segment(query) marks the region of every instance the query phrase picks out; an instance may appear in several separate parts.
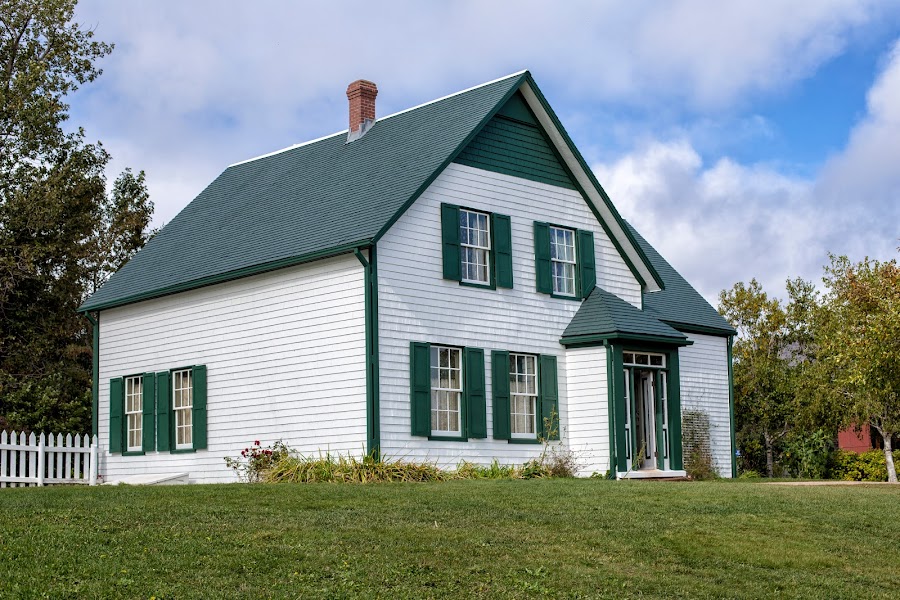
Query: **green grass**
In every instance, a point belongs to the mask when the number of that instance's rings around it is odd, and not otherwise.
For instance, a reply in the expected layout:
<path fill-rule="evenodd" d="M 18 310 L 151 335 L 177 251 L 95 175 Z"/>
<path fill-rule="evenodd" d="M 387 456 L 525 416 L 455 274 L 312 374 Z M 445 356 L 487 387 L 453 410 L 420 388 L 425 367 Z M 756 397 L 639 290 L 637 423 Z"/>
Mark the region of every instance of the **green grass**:
<path fill-rule="evenodd" d="M 105 598 L 272 597 L 338 598 L 471 597 L 497 598 L 754 597 L 858 598 L 895 597 L 900 587 L 900 488 L 895 486 L 789 487 L 740 482 L 683 483 L 613 482 L 598 480 L 536 480 L 532 481 L 468 481 L 426 484 L 329 485 L 245 485 L 15 489 L 0 490 L 0 598 L 67 597 Z"/>

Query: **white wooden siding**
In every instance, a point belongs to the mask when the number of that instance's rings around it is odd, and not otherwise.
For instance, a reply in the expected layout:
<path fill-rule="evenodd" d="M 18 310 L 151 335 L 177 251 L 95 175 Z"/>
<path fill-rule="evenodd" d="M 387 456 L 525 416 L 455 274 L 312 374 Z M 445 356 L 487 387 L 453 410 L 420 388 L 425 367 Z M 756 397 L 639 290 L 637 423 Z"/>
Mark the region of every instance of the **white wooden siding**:
<path fill-rule="evenodd" d="M 606 348 L 602 347 L 566 349 L 568 417 L 568 443 L 578 462 L 580 475 L 588 476 L 594 473 L 604 474 L 609 468 L 609 433 L 607 361 Z"/>
<path fill-rule="evenodd" d="M 484 463 L 495 458 L 503 463 L 521 463 L 539 454 L 539 445 L 512 444 L 492 439 L 491 373 L 490 350 L 500 349 L 518 352 L 552 354 L 558 357 L 561 429 L 567 435 L 567 370 L 565 350 L 558 341 L 581 302 L 554 298 L 535 292 L 533 221 L 543 221 L 594 231 L 598 284 L 640 307 L 640 287 L 580 195 L 575 191 L 451 163 L 378 243 L 381 438 L 383 451 L 389 456 L 438 461 L 446 465 L 466 460 Z M 440 442 L 410 435 L 409 345 L 411 341 L 485 348 L 488 401 L 488 439 L 463 442 Z M 483 290 L 442 279 L 442 258 L 440 204 L 444 202 L 511 216 L 514 289 Z"/>
<path fill-rule="evenodd" d="M 715 467 L 721 477 L 731 477 L 731 434 L 729 400 L 727 353 L 727 338 L 688 333 L 688 338 L 695 344 L 679 349 L 682 411 L 689 410 L 702 410 L 708 414 L 710 422 L 710 444 Z"/>
<path fill-rule="evenodd" d="M 100 314 L 100 396 L 99 431 L 102 451 L 101 473 L 107 481 L 132 475 L 188 472 L 192 482 L 230 481 L 235 477 L 223 461 L 259 439 L 265 446 L 279 439 L 303 453 L 322 451 L 364 453 L 366 437 L 366 403 L 363 269 L 355 256 L 346 255 L 108 310 Z M 109 382 L 111 378 L 201 364 L 208 366 L 208 449 L 184 455 L 150 451 L 144 456 L 109 455 Z"/>

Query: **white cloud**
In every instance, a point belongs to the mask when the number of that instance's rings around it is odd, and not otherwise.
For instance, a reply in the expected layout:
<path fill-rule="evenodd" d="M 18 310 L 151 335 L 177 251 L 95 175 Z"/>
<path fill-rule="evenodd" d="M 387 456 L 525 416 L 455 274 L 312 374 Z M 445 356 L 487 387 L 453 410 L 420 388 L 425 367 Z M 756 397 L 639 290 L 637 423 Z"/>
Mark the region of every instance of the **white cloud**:
<path fill-rule="evenodd" d="M 717 293 L 737 282 L 756 277 L 771 292 L 782 295 L 785 278 L 799 276 L 819 282 L 828 252 L 846 254 L 856 261 L 867 255 L 884 260 L 896 255 L 900 225 L 900 40 L 886 57 L 886 65 L 868 93 L 868 112 L 851 133 L 846 148 L 830 160 L 813 180 L 789 177 L 766 165 L 742 165 L 726 158 L 706 166 L 688 139 L 648 142 L 622 158 L 593 168 L 624 216 L 715 306 Z"/>
<path fill-rule="evenodd" d="M 355 78 L 366 77 L 380 84 L 379 114 L 386 114 L 522 68 L 531 68 L 544 90 L 553 89 L 555 103 L 565 99 L 664 105 L 672 100 L 696 107 L 722 107 L 749 94 L 784 88 L 840 52 L 848 38 L 879 15 L 873 0 L 804 0 L 785 5 L 778 0 L 717 3 L 686 0 L 660 5 L 649 0 L 628 3 L 581 1 L 550 4 L 539 0 L 492 2 L 425 3 L 409 0 L 377 5 L 360 1 L 318 3 L 160 0 L 152 3 L 81 1 L 78 6 L 78 19 L 95 28 L 99 39 L 116 42 L 115 52 L 102 63 L 106 73 L 75 100 L 72 121 L 103 141 L 115 158 L 128 154 L 132 167 L 145 168 L 160 219 L 169 220 L 227 164 L 345 128 L 345 86 Z"/>

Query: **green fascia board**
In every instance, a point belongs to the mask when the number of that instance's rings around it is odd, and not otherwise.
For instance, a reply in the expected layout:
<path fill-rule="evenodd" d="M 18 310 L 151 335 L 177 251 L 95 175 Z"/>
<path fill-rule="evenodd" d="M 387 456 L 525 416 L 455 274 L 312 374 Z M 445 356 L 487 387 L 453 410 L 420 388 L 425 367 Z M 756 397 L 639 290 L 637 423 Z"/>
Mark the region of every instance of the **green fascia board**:
<path fill-rule="evenodd" d="M 365 249 L 372 245 L 370 241 L 364 240 L 301 256 L 293 257 L 251 266 L 233 271 L 188 281 L 168 287 L 114 300 L 106 303 L 96 304 L 87 301 L 77 310 L 81 313 L 102 310 L 186 291 L 255 275 L 275 270 L 354 252 L 358 249 Z"/>
<path fill-rule="evenodd" d="M 693 345 L 693 342 L 684 338 L 679 338 L 639 334 L 613 332 L 613 333 L 586 335 L 564 337 L 560 339 L 560 344 L 568 347 L 577 346 L 598 346 L 615 341 L 651 343 L 669 347 L 674 346 L 688 346 Z"/>
<path fill-rule="evenodd" d="M 681 332 L 686 333 L 691 333 L 715 336 L 720 337 L 729 337 L 735 335 L 736 332 L 732 329 L 718 328 L 679 322 L 665 319 L 659 319 L 664 323 Z"/>
<path fill-rule="evenodd" d="M 661 289 L 665 289 L 665 283 L 630 231 L 625 221 L 614 206 L 609 197 L 599 182 L 546 99 L 536 84 L 530 72 L 525 71 L 525 78 L 535 95 L 554 124 L 587 177 L 603 200 L 607 207 L 652 276 L 655 282 Z M 615 236 L 609 235 L 614 244 L 619 252 L 634 271 L 633 266 L 623 251 Z"/>

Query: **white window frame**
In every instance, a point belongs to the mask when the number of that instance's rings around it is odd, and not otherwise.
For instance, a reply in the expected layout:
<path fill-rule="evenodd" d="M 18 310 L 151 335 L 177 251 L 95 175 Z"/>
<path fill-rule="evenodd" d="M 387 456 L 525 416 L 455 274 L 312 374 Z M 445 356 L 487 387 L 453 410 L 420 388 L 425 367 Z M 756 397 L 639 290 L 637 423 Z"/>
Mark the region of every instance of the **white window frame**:
<path fill-rule="evenodd" d="M 644 369 L 662 369 L 666 368 L 666 354 L 647 352 L 641 352 L 626 350 L 623 353 L 623 366 L 636 367 Z M 638 361 L 644 360 L 644 363 Z"/>
<path fill-rule="evenodd" d="M 124 410 L 126 425 L 126 452 L 138 452 L 143 450 L 142 441 L 143 401 L 143 380 L 142 376 L 130 376 L 125 378 Z M 135 440 L 135 444 L 132 444 L 133 435 Z"/>
<path fill-rule="evenodd" d="M 518 353 L 509 353 L 510 364 L 508 369 L 510 381 L 510 435 L 512 439 L 537 439 L 539 429 L 538 424 L 538 408 L 539 388 L 538 359 L 537 355 Z M 530 421 L 532 432 L 516 432 L 516 416 L 522 414 L 529 417 L 528 406 L 526 406 L 526 412 L 522 413 L 516 412 L 517 398 L 525 399 L 530 405 Z M 518 372 L 518 358 L 525 358 L 525 373 Z M 518 388 L 518 375 L 526 377 L 524 392 Z M 533 392 L 528 392 L 528 378 L 533 378 Z M 534 368 L 530 373 L 528 368 L 529 360 Z"/>
<path fill-rule="evenodd" d="M 191 368 L 172 371 L 171 377 L 172 381 L 172 402 L 174 417 L 174 441 L 176 450 L 193 449 L 193 373 Z M 183 402 L 185 392 L 188 397 L 188 404 L 179 406 L 179 402 Z M 181 436 L 181 432 L 186 432 L 186 436 Z M 185 380 L 188 382 L 187 386 L 183 385 Z M 182 382 L 179 388 L 179 378 Z M 188 441 L 178 441 L 186 438 Z"/>
<path fill-rule="evenodd" d="M 553 294 L 561 296 L 575 297 L 577 293 L 577 257 L 576 230 L 552 225 L 548 228 L 550 232 L 550 255 L 552 288 Z M 557 237 L 561 232 L 564 237 L 571 236 L 571 246 L 564 240 L 562 245 L 556 243 Z M 559 281 L 571 281 L 571 291 L 560 290 Z M 560 247 L 567 249 L 571 248 L 571 259 L 567 256 L 560 256 L 558 251 Z M 562 270 L 562 277 L 557 272 L 558 268 Z"/>
<path fill-rule="evenodd" d="M 491 249 L 492 245 L 491 214 L 464 208 L 460 208 L 459 212 L 460 218 L 460 225 L 461 282 L 479 285 L 491 285 Z M 484 217 L 485 223 L 485 229 L 471 227 L 471 215 L 478 217 Z M 483 232 L 486 244 L 472 243 L 472 235 L 463 235 L 464 230 L 471 232 L 476 232 L 476 238 Z M 469 270 L 473 265 L 477 274 L 483 272 L 484 279 L 468 278 Z M 467 260 L 470 252 L 475 258 L 475 263 Z M 483 263 L 479 261 L 479 257 L 483 257 Z"/>
<path fill-rule="evenodd" d="M 432 345 L 430 356 L 431 404 L 430 416 L 431 420 L 431 435 L 437 437 L 461 437 L 463 433 L 462 422 L 464 396 L 463 391 L 463 354 L 462 349 L 457 347 Z M 439 429 L 441 413 L 447 413 L 448 429 Z M 448 352 L 447 367 L 441 366 L 441 352 Z M 447 386 L 441 386 L 441 371 L 447 371 Z M 456 370 L 458 387 L 453 387 L 452 374 Z M 456 399 L 456 410 L 451 410 L 451 399 L 454 395 Z M 451 356 L 457 354 L 457 368 L 452 366 L 453 362 Z M 441 399 L 442 395 L 446 400 L 445 408 L 441 408 Z M 456 429 L 450 428 L 455 415 Z M 431 361 L 436 352 L 437 364 Z"/>

